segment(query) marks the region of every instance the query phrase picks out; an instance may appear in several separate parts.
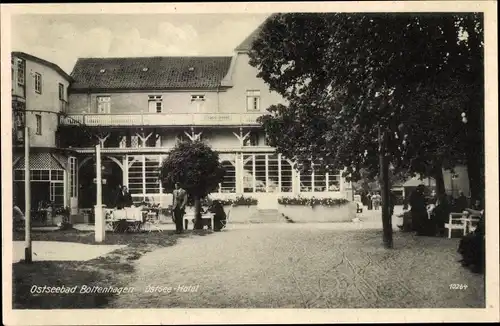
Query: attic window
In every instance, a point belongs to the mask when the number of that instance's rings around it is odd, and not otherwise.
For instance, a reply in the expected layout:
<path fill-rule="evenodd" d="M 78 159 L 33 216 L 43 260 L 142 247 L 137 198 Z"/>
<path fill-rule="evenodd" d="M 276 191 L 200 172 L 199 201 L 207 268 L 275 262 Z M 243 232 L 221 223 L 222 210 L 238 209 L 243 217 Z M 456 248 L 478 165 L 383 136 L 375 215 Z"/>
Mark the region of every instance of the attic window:
<path fill-rule="evenodd" d="M 200 94 L 194 94 L 192 95 L 191 96 L 191 102 L 198 101 L 205 101 L 205 96 Z"/>
<path fill-rule="evenodd" d="M 195 71 L 194 70 L 194 67 L 189 67 L 188 71 L 189 70 L 191 72 Z"/>
<path fill-rule="evenodd" d="M 145 66 L 142 70 L 143 72 L 147 72 L 148 70 L 147 66 L 146 68 Z"/>
<path fill-rule="evenodd" d="M 104 69 L 100 69 L 100 73 L 103 73 L 107 70 Z"/>

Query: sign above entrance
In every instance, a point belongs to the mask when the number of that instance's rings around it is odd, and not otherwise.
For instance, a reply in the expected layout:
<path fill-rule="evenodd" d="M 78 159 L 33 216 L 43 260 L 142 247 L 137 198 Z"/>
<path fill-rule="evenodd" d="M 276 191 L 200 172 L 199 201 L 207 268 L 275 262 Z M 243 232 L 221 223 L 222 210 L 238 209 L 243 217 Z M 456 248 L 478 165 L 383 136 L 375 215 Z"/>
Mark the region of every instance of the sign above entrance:
<path fill-rule="evenodd" d="M 107 184 L 107 180 L 106 179 L 102 179 L 102 184 Z M 93 180 L 94 183 L 97 183 L 97 179 L 95 177 Z"/>

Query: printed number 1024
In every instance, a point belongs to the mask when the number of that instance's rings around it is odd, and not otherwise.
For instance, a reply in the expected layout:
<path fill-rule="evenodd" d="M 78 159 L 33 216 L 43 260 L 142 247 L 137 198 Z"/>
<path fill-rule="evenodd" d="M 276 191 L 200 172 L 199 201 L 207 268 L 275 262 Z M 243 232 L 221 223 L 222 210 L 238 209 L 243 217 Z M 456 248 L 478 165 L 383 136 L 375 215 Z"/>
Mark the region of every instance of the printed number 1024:
<path fill-rule="evenodd" d="M 449 286 L 450 290 L 466 290 L 468 287 L 468 285 L 466 284 L 450 284 Z"/>

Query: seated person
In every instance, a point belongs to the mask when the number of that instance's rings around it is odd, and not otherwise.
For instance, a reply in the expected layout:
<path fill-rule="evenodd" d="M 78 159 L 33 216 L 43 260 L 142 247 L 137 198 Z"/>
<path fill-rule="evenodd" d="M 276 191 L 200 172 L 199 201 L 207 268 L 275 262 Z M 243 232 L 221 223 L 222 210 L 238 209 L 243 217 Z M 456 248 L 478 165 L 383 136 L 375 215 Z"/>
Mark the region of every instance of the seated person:
<path fill-rule="evenodd" d="M 224 211 L 223 206 L 221 202 L 215 199 L 209 209 L 210 212 L 214 214 L 214 231 L 219 231 L 225 227 L 226 223 L 226 219 L 227 217 L 225 212 Z"/>
<path fill-rule="evenodd" d="M 460 261 L 464 267 L 471 267 L 474 272 L 480 272 L 484 271 L 485 263 L 485 217 L 484 210 L 479 211 L 474 209 L 466 209 L 467 214 L 471 214 L 480 215 L 480 220 L 477 227 L 473 232 L 468 234 L 461 239 L 459 244 L 458 251 L 462 256 L 462 259 Z"/>
<path fill-rule="evenodd" d="M 430 213 L 431 220 L 430 231 L 431 234 L 435 235 L 436 233 L 442 237 L 445 233 L 445 224 L 451 212 L 451 208 L 447 196 L 444 194 L 440 194 L 442 195 L 437 196 L 436 204 Z"/>

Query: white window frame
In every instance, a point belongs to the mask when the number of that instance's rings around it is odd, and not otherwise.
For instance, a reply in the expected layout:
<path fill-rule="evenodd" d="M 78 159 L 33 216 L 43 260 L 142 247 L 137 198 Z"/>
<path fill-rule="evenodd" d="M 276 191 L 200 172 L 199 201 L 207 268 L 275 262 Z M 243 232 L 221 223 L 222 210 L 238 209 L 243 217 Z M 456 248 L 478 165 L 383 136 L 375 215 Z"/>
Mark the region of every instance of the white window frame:
<path fill-rule="evenodd" d="M 37 114 L 35 115 L 36 123 L 36 134 L 38 135 L 42 135 L 42 116 L 41 114 Z"/>
<path fill-rule="evenodd" d="M 59 83 L 58 86 L 59 100 L 65 100 L 65 92 L 64 85 L 61 83 Z"/>
<path fill-rule="evenodd" d="M 17 84 L 20 86 L 24 86 L 25 84 L 25 61 L 22 59 L 17 58 Z"/>
<path fill-rule="evenodd" d="M 69 164 L 69 177 L 70 197 L 73 198 L 77 197 L 78 193 L 77 174 L 77 161 L 76 157 L 71 156 L 68 158 Z"/>
<path fill-rule="evenodd" d="M 148 98 L 148 111 L 151 113 L 163 113 L 163 100 L 161 95 L 149 95 Z M 153 105 L 154 102 L 154 107 Z"/>
<path fill-rule="evenodd" d="M 261 100 L 260 94 L 260 90 L 247 90 L 246 97 L 246 110 L 250 112 L 259 112 L 260 110 L 260 98 Z"/>
<path fill-rule="evenodd" d="M 34 88 L 36 93 L 41 94 L 42 94 L 42 76 L 40 73 L 36 72 L 34 74 Z"/>
<path fill-rule="evenodd" d="M 205 99 L 205 95 L 203 94 L 191 94 L 191 102 L 203 102 L 207 99 Z"/>
<path fill-rule="evenodd" d="M 98 96 L 96 97 L 97 107 L 97 113 L 100 114 L 110 114 L 111 110 L 111 97 L 108 95 L 101 95 L 103 96 Z M 101 110 L 101 108 L 104 108 L 104 110 Z"/>

